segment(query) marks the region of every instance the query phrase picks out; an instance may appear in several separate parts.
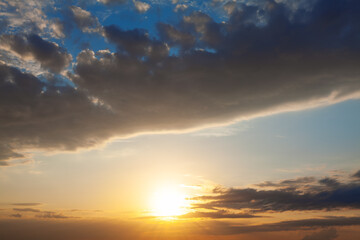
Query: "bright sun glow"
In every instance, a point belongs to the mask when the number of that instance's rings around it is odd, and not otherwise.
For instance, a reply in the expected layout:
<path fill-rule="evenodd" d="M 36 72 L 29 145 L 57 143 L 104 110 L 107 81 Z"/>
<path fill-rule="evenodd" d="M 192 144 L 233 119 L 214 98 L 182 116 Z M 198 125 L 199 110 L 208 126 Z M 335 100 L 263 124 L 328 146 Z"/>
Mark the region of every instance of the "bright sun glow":
<path fill-rule="evenodd" d="M 171 188 L 167 187 L 169 188 L 164 188 L 154 193 L 151 204 L 152 206 L 152 213 L 154 216 L 165 217 L 169 217 L 181 215 L 186 213 L 187 202 L 186 197 L 184 194 L 178 191 L 174 188 Z"/>

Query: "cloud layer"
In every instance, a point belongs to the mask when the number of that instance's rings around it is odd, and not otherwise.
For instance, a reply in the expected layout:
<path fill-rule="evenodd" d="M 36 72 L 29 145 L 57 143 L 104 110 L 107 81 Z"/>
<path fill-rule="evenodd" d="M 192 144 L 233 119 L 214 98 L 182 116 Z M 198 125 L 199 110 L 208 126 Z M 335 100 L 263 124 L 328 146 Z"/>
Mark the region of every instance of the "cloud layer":
<path fill-rule="evenodd" d="M 92 32 L 104 37 L 106 41 L 116 47 L 116 52 L 105 50 L 95 51 L 88 49 L 81 52 L 73 63 L 74 67 L 65 76 L 68 82 L 56 81 L 57 77 L 39 78 L 9 66 L 4 61 L 0 68 L 1 117 L 0 158 L 6 160 L 24 157 L 19 151 L 26 149 L 73 150 L 95 146 L 113 137 L 124 137 L 145 132 L 178 131 L 234 121 L 278 112 L 294 110 L 328 104 L 359 97 L 360 85 L 359 76 L 360 44 L 357 37 L 360 27 L 360 2 L 353 0 L 320 0 L 310 5 L 290 5 L 285 1 L 261 1 L 252 5 L 239 3 L 233 6 L 227 22 L 217 22 L 206 14 L 196 11 L 182 17 L 178 24 L 160 23 L 156 26 L 160 35 L 152 36 L 144 29 L 125 30 L 117 26 L 102 26 L 98 19 L 87 11 L 77 6 L 70 7 L 75 24 L 86 33 Z M 72 57 L 63 47 L 36 34 L 23 35 L 6 33 L 1 36 L 1 47 L 25 59 L 30 58 L 55 74 L 62 72 L 72 62 Z M 108 3 L 123 1 L 102 1 Z M 3 161 L 0 165 L 8 165 Z"/>

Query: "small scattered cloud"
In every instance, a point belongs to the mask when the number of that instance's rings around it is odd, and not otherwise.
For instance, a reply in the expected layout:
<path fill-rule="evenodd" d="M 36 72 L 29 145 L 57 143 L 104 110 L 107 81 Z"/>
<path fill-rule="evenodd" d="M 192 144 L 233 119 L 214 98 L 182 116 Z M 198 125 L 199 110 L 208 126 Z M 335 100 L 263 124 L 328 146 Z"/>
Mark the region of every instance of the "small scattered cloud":
<path fill-rule="evenodd" d="M 54 37 L 59 38 L 65 38 L 66 34 L 65 33 L 65 27 L 63 23 L 60 19 L 55 19 L 51 25 L 50 25 L 53 30 L 53 33 Z"/>
<path fill-rule="evenodd" d="M 69 8 L 72 14 L 72 17 L 74 21 L 78 28 L 87 33 L 101 33 L 102 29 L 102 27 L 100 23 L 97 18 L 93 16 L 90 12 L 83 9 L 77 6 L 70 6 Z"/>
<path fill-rule="evenodd" d="M 144 13 L 148 11 L 150 8 L 151 7 L 149 3 L 148 5 L 148 3 L 134 0 L 133 2 L 136 10 L 140 13 Z"/>
<path fill-rule="evenodd" d="M 177 4 L 174 9 L 174 12 L 185 11 L 188 7 L 188 5 L 184 4 Z"/>

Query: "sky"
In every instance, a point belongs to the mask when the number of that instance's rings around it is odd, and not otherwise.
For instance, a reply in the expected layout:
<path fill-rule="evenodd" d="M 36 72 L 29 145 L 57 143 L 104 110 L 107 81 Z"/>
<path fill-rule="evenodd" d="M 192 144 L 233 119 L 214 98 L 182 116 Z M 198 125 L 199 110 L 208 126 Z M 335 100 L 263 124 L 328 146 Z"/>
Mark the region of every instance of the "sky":
<path fill-rule="evenodd" d="M 0 239 L 56 240 L 181 239 L 230 239 L 253 240 L 267 239 L 322 240 L 356 240 L 360 233 L 360 94 L 360 2 L 355 0 L 88 0 L 47 1 L 43 0 L 0 0 Z"/>

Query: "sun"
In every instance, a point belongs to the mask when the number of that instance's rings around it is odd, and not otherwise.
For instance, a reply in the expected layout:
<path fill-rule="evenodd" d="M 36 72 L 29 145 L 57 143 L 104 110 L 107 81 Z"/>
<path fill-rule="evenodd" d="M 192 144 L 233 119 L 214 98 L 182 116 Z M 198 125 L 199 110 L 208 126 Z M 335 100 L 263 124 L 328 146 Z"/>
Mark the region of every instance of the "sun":
<path fill-rule="evenodd" d="M 186 213 L 187 206 L 188 206 L 186 198 L 187 198 L 185 194 L 179 191 L 174 187 L 168 187 L 160 189 L 154 193 L 152 198 L 151 201 L 152 211 L 152 215 L 159 217 L 173 217 L 181 215 Z"/>

